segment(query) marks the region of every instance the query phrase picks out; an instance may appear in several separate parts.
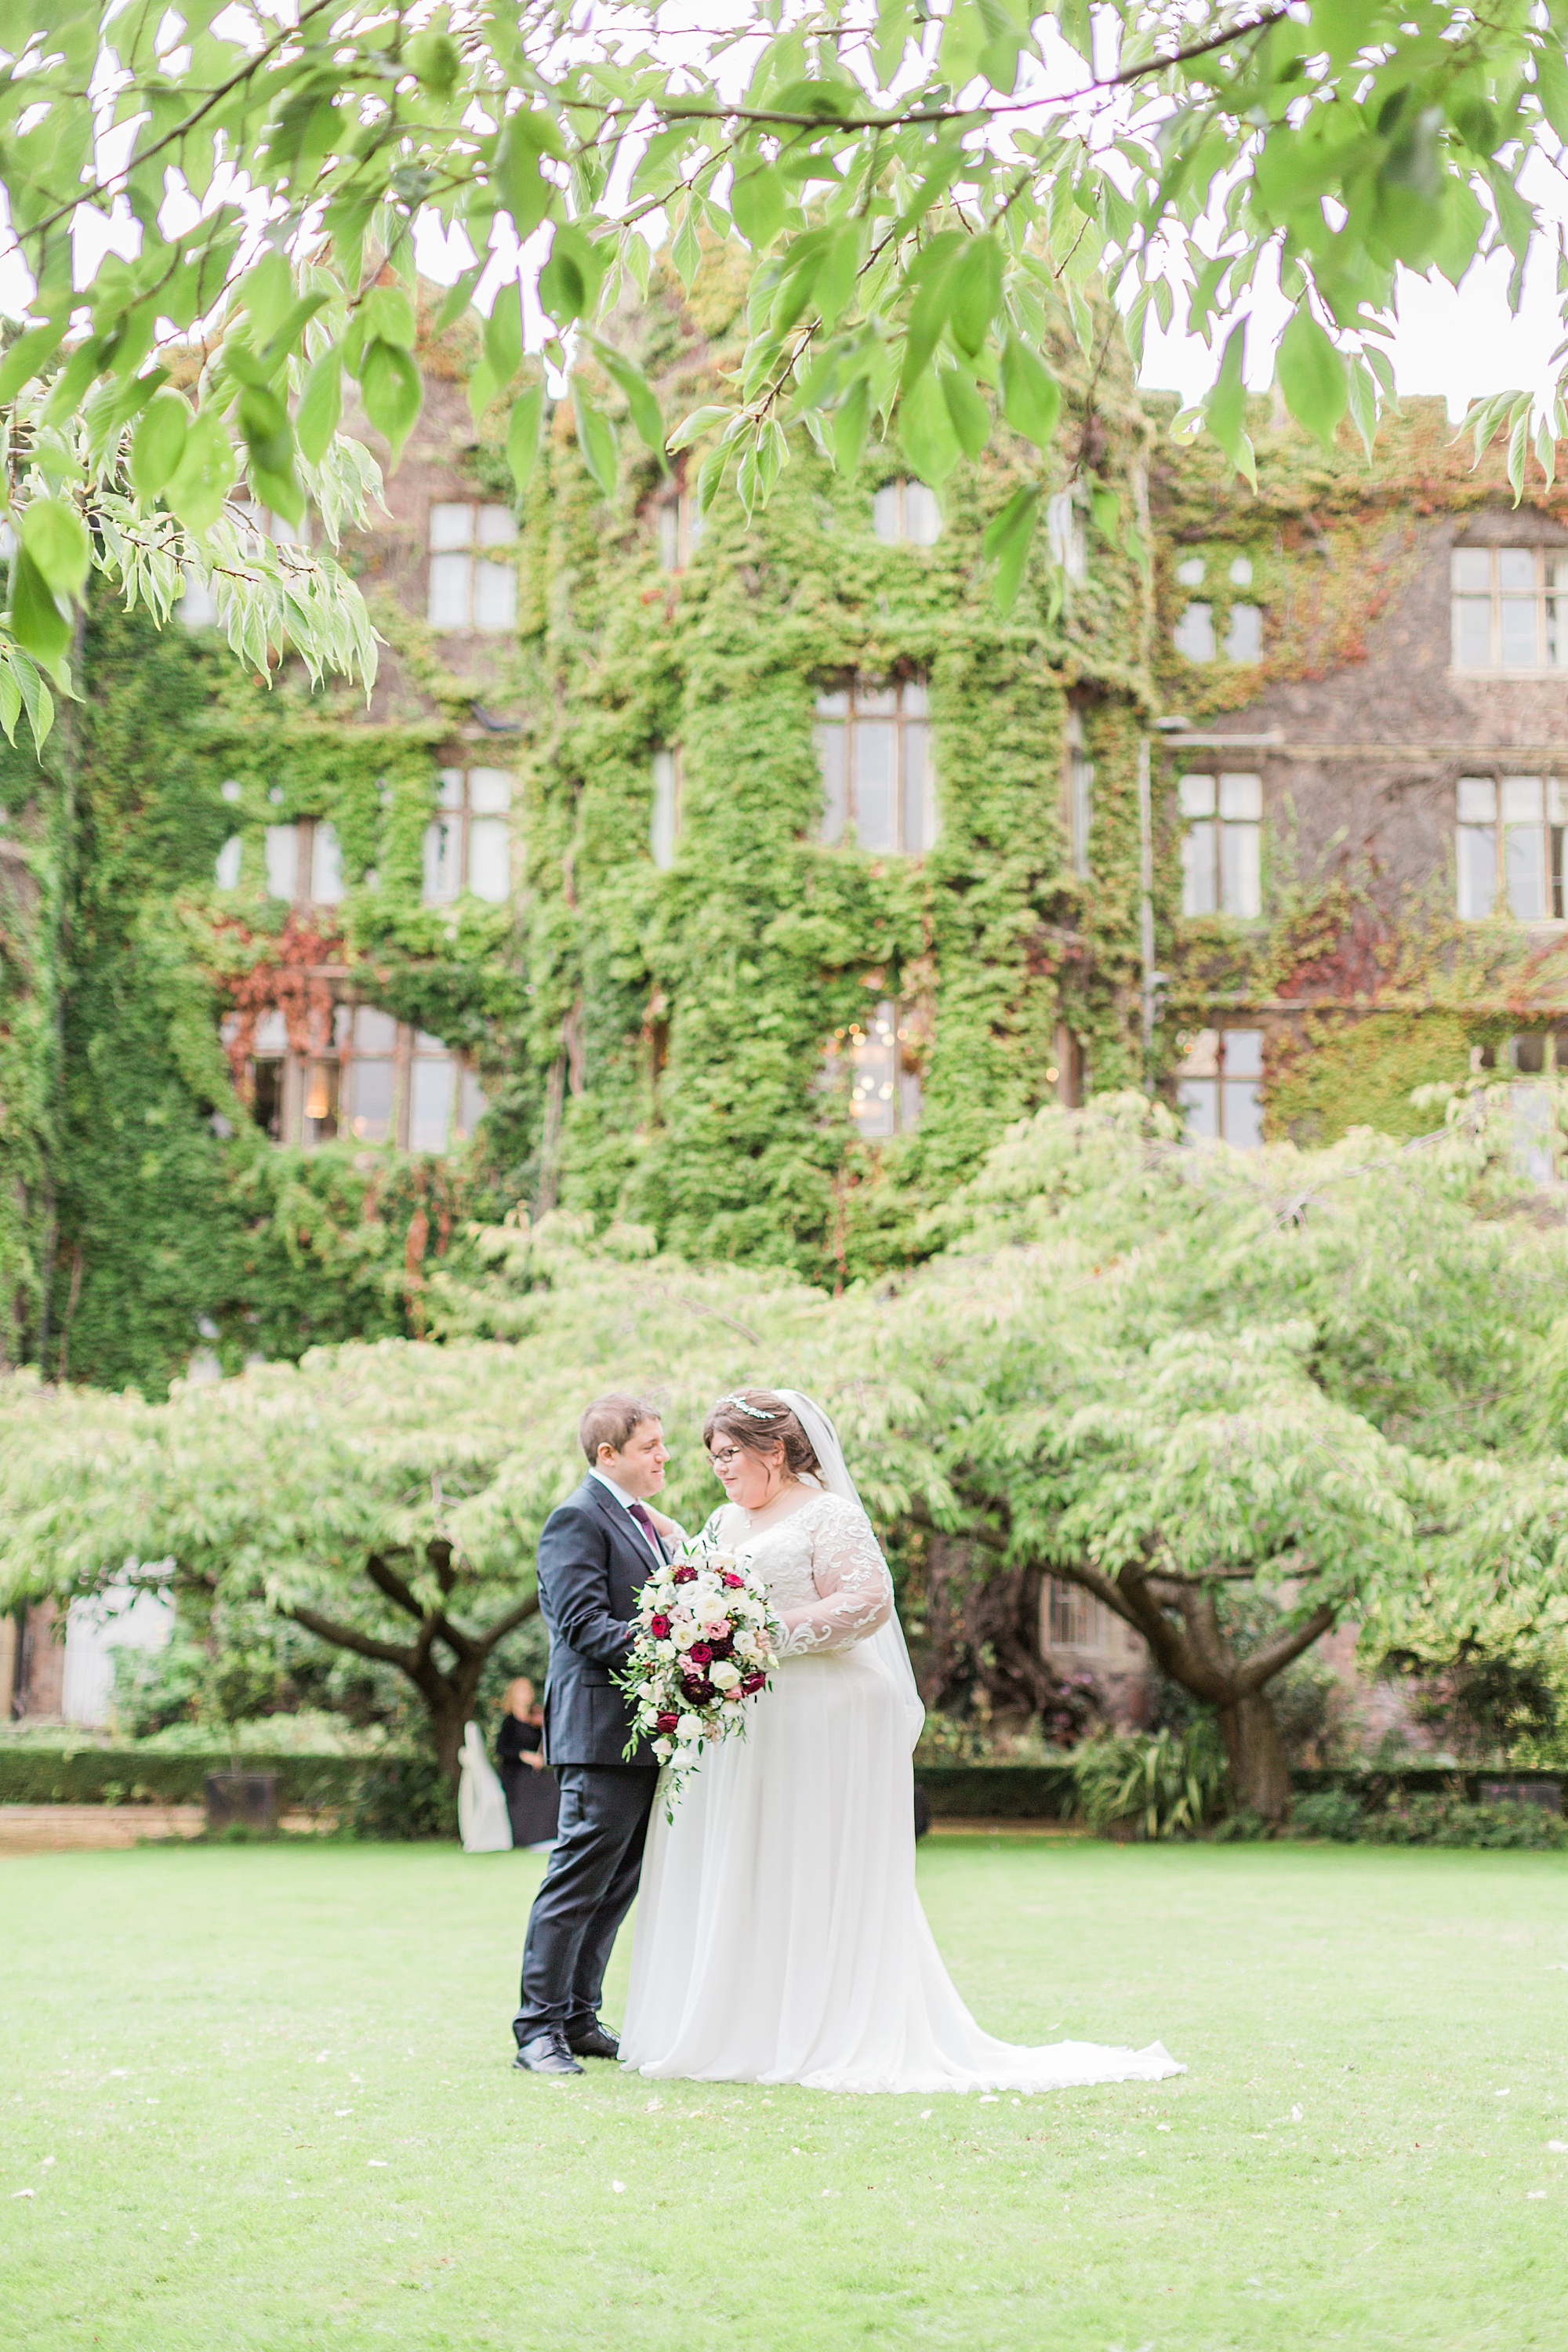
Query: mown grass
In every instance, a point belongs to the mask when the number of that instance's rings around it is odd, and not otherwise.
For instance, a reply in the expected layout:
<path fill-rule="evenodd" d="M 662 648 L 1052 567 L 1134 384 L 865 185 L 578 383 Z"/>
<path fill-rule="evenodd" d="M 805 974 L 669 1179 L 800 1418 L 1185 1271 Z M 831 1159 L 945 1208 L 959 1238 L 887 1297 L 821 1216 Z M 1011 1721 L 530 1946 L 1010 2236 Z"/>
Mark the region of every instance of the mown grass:
<path fill-rule="evenodd" d="M 286 2352 L 314 2346 L 730 2352 L 730 2347 L 953 2347 L 967 2352 L 1313 2352 L 1337 2346 L 1510 2352 L 1568 2345 L 1568 2158 L 1548 2145 L 1568 2139 L 1568 1857 L 1304 1848 L 1119 1848 L 973 1839 L 927 1847 L 921 1887 L 953 1973 L 985 2024 L 1017 2040 L 1163 2038 L 1191 2070 L 1176 2081 L 1013 2099 L 878 2099 L 641 2082 L 600 2064 L 581 2084 L 543 2084 L 510 2071 L 508 2025 L 517 1951 L 538 1859 L 407 1847 L 149 1850 L 0 1860 L 5 2031 L 0 2060 L 0 2336 L 10 2352 Z"/>

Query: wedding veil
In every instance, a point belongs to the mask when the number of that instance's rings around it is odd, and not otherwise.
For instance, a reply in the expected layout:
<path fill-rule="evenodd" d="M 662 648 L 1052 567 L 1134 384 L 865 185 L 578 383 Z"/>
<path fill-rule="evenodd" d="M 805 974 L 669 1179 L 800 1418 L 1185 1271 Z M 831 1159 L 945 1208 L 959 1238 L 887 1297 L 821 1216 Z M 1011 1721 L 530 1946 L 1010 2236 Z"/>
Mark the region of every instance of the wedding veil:
<path fill-rule="evenodd" d="M 925 1718 L 896 1603 L 887 1622 L 858 1645 L 858 1654 L 868 1660 L 892 1684 L 905 1715 L 910 1748 L 916 1744 Z M 816 1451 L 826 1487 L 865 1509 L 847 1468 L 834 1423 L 820 1404 L 802 1392 L 786 1388 L 774 1391 L 793 1409 Z"/>

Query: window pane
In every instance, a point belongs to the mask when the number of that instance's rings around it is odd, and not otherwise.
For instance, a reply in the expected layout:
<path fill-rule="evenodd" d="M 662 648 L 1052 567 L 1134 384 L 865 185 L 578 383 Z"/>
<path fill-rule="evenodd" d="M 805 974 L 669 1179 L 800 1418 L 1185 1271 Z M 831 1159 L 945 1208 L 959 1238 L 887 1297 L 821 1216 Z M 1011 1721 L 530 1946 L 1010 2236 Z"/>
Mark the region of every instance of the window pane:
<path fill-rule="evenodd" d="M 855 791 L 855 823 L 859 844 L 865 849 L 877 852 L 891 850 L 894 845 L 894 802 L 897 727 L 886 720 L 858 721 L 854 730 Z"/>
<path fill-rule="evenodd" d="M 1263 1033 L 1258 1030 L 1232 1029 L 1223 1033 L 1224 1070 L 1227 1079 L 1258 1078 L 1262 1076 Z"/>
<path fill-rule="evenodd" d="M 1504 592 L 1534 591 L 1538 577 L 1535 551 L 1529 549 L 1502 549 L 1498 551 L 1498 577 L 1500 588 Z"/>
<path fill-rule="evenodd" d="M 303 1139 L 308 1147 L 333 1140 L 338 1134 L 339 1087 L 339 1065 L 335 1062 L 313 1062 L 307 1066 L 303 1111 Z"/>
<path fill-rule="evenodd" d="M 1201 1078 L 1217 1076 L 1220 1053 L 1220 1033 L 1212 1029 L 1204 1029 L 1191 1035 L 1179 1075 L 1183 1077 Z"/>
<path fill-rule="evenodd" d="M 259 1056 L 282 1056 L 288 1050 L 287 1024 L 283 1013 L 275 1007 L 261 1013 L 257 1021 L 254 1041 L 254 1051 Z"/>
<path fill-rule="evenodd" d="M 391 1055 L 395 1046 L 396 1023 L 393 1016 L 376 1008 L 362 1006 L 356 1010 L 354 1026 L 354 1043 L 357 1053 Z"/>
<path fill-rule="evenodd" d="M 239 880 L 243 845 L 241 836 L 234 835 L 225 842 L 218 855 L 216 866 L 216 886 L 226 890 L 237 887 Z"/>
<path fill-rule="evenodd" d="M 1221 912 L 1242 919 L 1254 919 L 1260 913 L 1260 826 L 1226 824 L 1220 827 L 1221 878 Z"/>
<path fill-rule="evenodd" d="M 468 887 L 477 898 L 497 903 L 506 900 L 510 889 L 510 826 L 504 817 L 472 820 L 469 831 Z"/>
<path fill-rule="evenodd" d="M 510 772 L 493 768 L 480 767 L 468 771 L 468 798 L 471 811 L 478 815 L 494 815 L 505 814 L 511 808 L 513 778 Z"/>
<path fill-rule="evenodd" d="M 437 804 L 439 809 L 460 812 L 463 806 L 464 788 L 464 771 L 455 768 L 442 768 L 438 772 Z"/>
<path fill-rule="evenodd" d="M 447 1149 L 453 1093 L 454 1066 L 450 1057 L 414 1060 L 411 1071 L 409 1148 L 415 1151 L 441 1152 Z"/>
<path fill-rule="evenodd" d="M 1543 1033 L 1528 1033 L 1514 1037 L 1510 1042 L 1510 1059 L 1513 1067 L 1524 1075 L 1539 1075 L 1543 1073 L 1545 1065 L 1545 1037 Z"/>
<path fill-rule="evenodd" d="M 931 845 L 931 814 L 928 771 L 928 731 L 923 720 L 906 721 L 903 730 L 902 818 L 902 847 L 907 855 L 922 855 Z"/>
<path fill-rule="evenodd" d="M 1537 921 L 1544 919 L 1547 912 L 1544 830 L 1539 825 L 1509 826 L 1505 832 L 1505 880 L 1509 911 L 1517 921 Z"/>
<path fill-rule="evenodd" d="M 488 1108 L 487 1099 L 473 1071 L 465 1065 L 459 1072 L 458 1102 L 456 1138 L 458 1141 L 466 1141 L 472 1136 Z"/>
<path fill-rule="evenodd" d="M 265 835 L 265 855 L 268 891 L 273 897 L 293 900 L 297 892 L 299 856 L 299 827 L 293 824 L 268 826 Z"/>
<path fill-rule="evenodd" d="M 1461 919 L 1481 920 L 1491 915 L 1496 898 L 1496 834 L 1490 827 L 1459 826 L 1458 836 L 1458 914 Z"/>
<path fill-rule="evenodd" d="M 1074 872 L 1086 877 L 1090 870 L 1090 844 L 1093 811 L 1094 763 L 1080 753 L 1075 753 L 1069 762 L 1069 779 L 1071 852 Z"/>
<path fill-rule="evenodd" d="M 344 894 L 341 843 L 333 826 L 329 822 L 318 821 L 313 830 L 310 891 L 311 901 L 321 905 L 333 905 L 341 901 Z"/>
<path fill-rule="evenodd" d="M 902 711 L 906 717 L 927 717 L 929 710 L 929 699 L 927 688 L 923 680 L 912 679 L 904 683 L 900 697 Z"/>
<path fill-rule="evenodd" d="M 821 837 L 825 843 L 835 843 L 842 837 L 847 820 L 847 730 L 842 725 L 826 725 L 816 729 L 816 746 L 824 789 L 824 806 Z"/>
<path fill-rule="evenodd" d="M 426 826 L 424 840 L 424 903 L 443 904 L 456 898 L 459 886 L 460 820 L 439 818 Z"/>
<path fill-rule="evenodd" d="M 842 719 L 847 715 L 849 700 L 847 691 L 820 694 L 816 700 L 816 708 L 818 717 L 827 719 Z"/>
<path fill-rule="evenodd" d="M 880 718 L 895 716 L 900 707 L 900 690 L 896 688 L 873 687 L 861 685 L 856 689 L 855 705 L 857 716 Z"/>
<path fill-rule="evenodd" d="M 1261 779 L 1257 775 L 1238 774 L 1223 774 L 1219 779 L 1218 799 L 1220 814 L 1225 819 L 1258 822 L 1262 816 Z"/>
<path fill-rule="evenodd" d="M 680 569 L 679 524 L 679 508 L 675 500 L 671 499 L 661 504 L 657 510 L 659 562 L 662 570 L 674 571 Z"/>
<path fill-rule="evenodd" d="M 1491 562 L 1489 550 L 1484 549 L 1454 549 L 1451 557 L 1451 584 L 1455 590 L 1489 595 L 1491 584 Z"/>
<path fill-rule="evenodd" d="M 1242 664 L 1257 664 L 1262 660 L 1262 613 L 1259 607 L 1247 604 L 1237 604 L 1232 607 L 1225 646 L 1226 656 L 1232 661 Z"/>
<path fill-rule="evenodd" d="M 391 1059 L 355 1057 L 345 1077 L 348 1093 L 348 1129 L 355 1139 L 369 1143 L 384 1143 L 391 1136 L 394 1079 L 394 1065 Z"/>
<path fill-rule="evenodd" d="M 1501 813 L 1504 824 L 1539 823 L 1542 817 L 1543 791 L 1542 779 L 1533 777 L 1508 777 L 1501 781 Z"/>
<path fill-rule="evenodd" d="M 514 516 L 508 507 L 487 503 L 479 507 L 477 539 L 479 545 L 514 544 L 518 536 L 518 526 Z"/>
<path fill-rule="evenodd" d="M 1196 602 L 1187 606 L 1173 632 L 1173 642 L 1176 652 L 1194 663 L 1208 663 L 1215 658 L 1215 643 L 1212 605 L 1205 602 Z"/>
<path fill-rule="evenodd" d="M 1212 821 L 1192 824 L 1182 844 L 1184 891 L 1183 912 L 1189 916 L 1207 916 L 1216 912 L 1216 827 Z"/>
<path fill-rule="evenodd" d="M 480 560 L 475 563 L 474 625 L 477 629 L 497 631 L 510 629 L 515 623 L 517 578 L 511 565 Z"/>
<path fill-rule="evenodd" d="M 252 1064 L 253 1099 L 252 1117 L 274 1142 L 281 1140 L 285 1064 L 280 1058 L 258 1058 Z"/>
<path fill-rule="evenodd" d="M 679 831 L 678 775 L 676 759 L 672 751 L 666 749 L 656 751 L 652 758 L 653 796 L 650 822 L 650 848 L 656 866 L 667 869 L 674 864 Z"/>
<path fill-rule="evenodd" d="M 896 481 L 885 485 L 875 493 L 872 503 L 873 530 L 879 540 L 888 544 L 897 543 L 901 536 L 900 521 L 900 486 Z"/>
<path fill-rule="evenodd" d="M 468 502 L 433 503 L 430 513 L 429 544 L 432 550 L 461 548 L 470 545 L 474 538 L 474 507 Z"/>
<path fill-rule="evenodd" d="M 1218 1084 L 1213 1079 L 1186 1079 L 1178 1087 L 1178 1103 L 1184 1115 L 1188 1135 L 1194 1139 L 1215 1139 L 1218 1132 Z"/>
<path fill-rule="evenodd" d="M 1234 1148 L 1247 1150 L 1258 1148 L 1262 1142 L 1262 1111 L 1260 1091 L 1255 1083 L 1226 1078 L 1222 1085 L 1223 1139 Z"/>
<path fill-rule="evenodd" d="M 1186 816 L 1212 816 L 1215 813 L 1216 790 L 1215 778 L 1209 775 L 1187 774 L 1181 779 L 1178 789 L 1180 810 Z"/>
<path fill-rule="evenodd" d="M 1464 669 L 1486 669 L 1492 667 L 1491 636 L 1491 604 L 1489 600 L 1460 598 L 1454 602 L 1454 658 L 1456 667 Z"/>
<path fill-rule="evenodd" d="M 1489 824 L 1495 822 L 1497 814 L 1497 785 L 1490 778 L 1460 778 L 1458 786 L 1458 816 L 1461 824 Z"/>
<path fill-rule="evenodd" d="M 868 1139 L 883 1138 L 894 1132 L 895 1007 L 889 1001 L 879 1002 L 864 1033 L 851 1039 L 851 1109 L 858 1133 Z"/>
<path fill-rule="evenodd" d="M 463 628 L 468 626 L 473 559 L 466 554 L 442 554 L 431 556 L 429 571 L 427 617 L 431 626 L 443 629 Z"/>
<path fill-rule="evenodd" d="M 1538 632 L 1539 604 L 1537 598 L 1504 597 L 1500 601 L 1500 666 L 1505 668 L 1531 668 L 1539 664 Z"/>
<path fill-rule="evenodd" d="M 930 547 L 937 541 L 941 530 L 941 510 L 935 492 L 922 482 L 911 481 L 905 484 L 905 536 L 911 544 Z"/>

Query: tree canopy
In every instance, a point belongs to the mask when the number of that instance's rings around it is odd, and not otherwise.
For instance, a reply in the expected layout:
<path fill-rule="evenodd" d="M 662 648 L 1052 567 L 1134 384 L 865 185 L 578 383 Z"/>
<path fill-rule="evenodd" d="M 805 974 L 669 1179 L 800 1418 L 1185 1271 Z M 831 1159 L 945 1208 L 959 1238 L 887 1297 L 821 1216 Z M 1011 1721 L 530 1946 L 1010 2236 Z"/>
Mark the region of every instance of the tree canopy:
<path fill-rule="evenodd" d="M 1393 378 L 1384 352 L 1402 269 L 1460 280 L 1479 252 L 1511 255 L 1513 301 L 1541 228 L 1525 167 L 1568 138 L 1566 0 L 1507 0 L 1485 10 L 1433 0 L 1060 0 L 1036 14 L 1020 0 L 767 0 L 704 29 L 631 0 L 580 14 L 560 0 L 514 5 L 184 0 L 154 13 L 104 0 L 59 0 L 40 28 L 15 0 L 0 11 L 0 181 L 28 298 L 0 365 L 13 553 L 0 658 L 0 722 L 45 735 L 92 569 L 165 618 L 186 570 L 208 574 L 235 646 L 255 663 L 284 635 L 312 667 L 370 672 L 375 649 L 357 592 L 329 552 L 280 546 L 241 527 L 233 492 L 293 522 L 310 501 L 332 547 L 374 488 L 373 470 L 338 432 L 347 386 L 395 459 L 418 415 L 416 240 L 439 235 L 458 269 L 440 323 L 484 303 L 473 409 L 507 403 L 506 445 L 520 488 L 532 467 L 551 386 L 568 385 L 582 456 L 606 496 L 616 486 L 617 416 L 659 456 L 690 447 L 703 504 L 729 482 L 749 511 L 766 498 L 800 430 L 840 464 L 890 429 L 914 471 L 938 484 L 1002 424 L 1041 453 L 1041 465 L 993 519 L 986 546 L 1005 604 L 1016 592 L 1045 491 L 1060 399 L 1045 352 L 1063 321 L 1091 350 L 1099 288 L 1119 302 L 1136 350 L 1150 313 L 1207 337 L 1217 363 L 1202 414 L 1237 468 L 1249 470 L 1243 369 L 1255 285 L 1275 272 L 1291 307 L 1275 356 L 1287 406 L 1325 441 L 1348 414 L 1368 440 Z M 616 337 L 616 305 L 647 281 L 657 245 L 689 285 L 706 239 L 736 236 L 755 255 L 746 340 L 726 399 L 674 419 Z M 1563 406 L 1503 391 L 1478 419 L 1483 434 L 1507 416 L 1516 490 L 1532 447 L 1550 475 Z M 1104 529 L 1129 530 L 1086 451 L 1079 461 Z M 79 275 L 104 225 L 112 248 Z"/>
<path fill-rule="evenodd" d="M 1332 1623 L 1353 1617 L 1373 1643 L 1448 1655 L 1467 1635 L 1504 1643 L 1568 1619 L 1568 1317 L 1562 1306 L 1568 1226 L 1520 1177 L 1508 1087 L 1454 1097 L 1443 1129 L 1408 1146 L 1361 1132 L 1328 1151 L 1194 1150 L 1164 1112 L 1130 1095 L 1071 1115 L 1049 1108 L 1014 1130 L 941 1217 L 936 1255 L 908 1276 L 834 1297 L 755 1271 L 685 1266 L 627 1228 L 598 1237 L 565 1216 L 486 1232 L 482 1279 L 432 1284 L 439 1339 L 343 1346 L 211 1385 L 178 1384 L 167 1402 L 43 1388 L 18 1373 L 0 1394 L 0 1587 L 11 1595 L 92 1589 L 133 1563 L 270 1605 L 325 1640 L 401 1667 L 420 1690 L 448 1767 L 489 1650 L 532 1608 L 532 1552 L 544 1515 L 581 1475 L 574 1425 L 587 1398 L 614 1385 L 646 1393 L 663 1412 L 674 1453 L 668 1501 L 694 1529 L 720 1498 L 695 1435 L 714 1396 L 744 1381 L 791 1382 L 820 1395 L 839 1421 L 851 1469 L 896 1559 L 939 1537 L 999 1566 L 1029 1566 L 1080 1584 L 1143 1636 L 1163 1669 L 1220 1714 L 1239 1791 L 1261 1811 L 1280 1811 L 1289 1791 L 1267 1686 Z M 1226 1597 L 1243 1590 L 1273 1603 L 1266 1631 L 1243 1637 Z"/>

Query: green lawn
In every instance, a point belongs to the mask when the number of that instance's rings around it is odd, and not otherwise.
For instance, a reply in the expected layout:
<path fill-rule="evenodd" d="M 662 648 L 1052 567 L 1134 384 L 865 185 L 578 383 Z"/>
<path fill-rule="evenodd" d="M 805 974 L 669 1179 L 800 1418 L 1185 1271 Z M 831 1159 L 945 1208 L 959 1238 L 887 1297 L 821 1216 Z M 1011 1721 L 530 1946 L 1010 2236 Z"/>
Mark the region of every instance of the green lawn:
<path fill-rule="evenodd" d="M 543 2084 L 510 2071 L 508 2019 L 535 1857 L 375 1847 L 193 1848 L 0 1859 L 5 2013 L 0 2167 L 0 2333 L 8 2352 L 290 2352 L 293 2347 L 613 2347 L 617 2352 L 924 2346 L 1054 2352 L 1314 2352 L 1338 2346 L 1511 2352 L 1568 2345 L 1568 2157 L 1548 2144 L 1568 2140 L 1568 1858 L 1299 1848 L 1131 1848 L 972 1839 L 922 1852 L 923 1895 L 955 1976 L 985 2025 L 1018 2040 L 1163 2038 L 1191 2071 L 1176 2081 L 1000 2100 L 868 2098 L 640 2082 L 597 2064 L 582 2083 Z"/>

